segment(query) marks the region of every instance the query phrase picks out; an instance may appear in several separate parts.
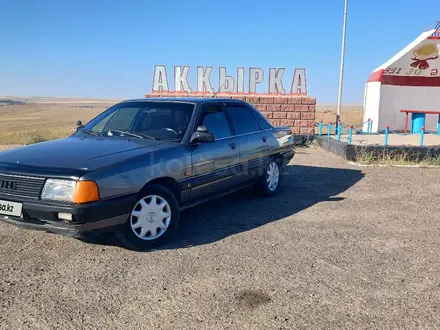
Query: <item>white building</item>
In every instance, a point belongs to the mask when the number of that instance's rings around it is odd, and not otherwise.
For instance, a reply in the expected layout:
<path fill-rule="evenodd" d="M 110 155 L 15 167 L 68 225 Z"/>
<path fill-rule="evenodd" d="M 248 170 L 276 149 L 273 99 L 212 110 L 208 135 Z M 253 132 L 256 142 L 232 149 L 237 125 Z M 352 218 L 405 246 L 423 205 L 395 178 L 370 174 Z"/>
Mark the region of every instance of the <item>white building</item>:
<path fill-rule="evenodd" d="M 371 74 L 365 87 L 364 100 L 364 122 L 370 118 L 373 122 L 372 127 L 373 132 L 383 129 L 388 124 L 392 130 L 403 130 L 405 125 L 405 114 L 399 111 L 404 110 L 435 110 L 440 111 L 440 21 L 436 27 L 423 33 L 406 47 L 389 60 L 375 70 Z M 426 116 L 426 130 L 436 130 L 438 117 L 432 114 Z M 366 123 L 362 130 L 367 131 Z"/>

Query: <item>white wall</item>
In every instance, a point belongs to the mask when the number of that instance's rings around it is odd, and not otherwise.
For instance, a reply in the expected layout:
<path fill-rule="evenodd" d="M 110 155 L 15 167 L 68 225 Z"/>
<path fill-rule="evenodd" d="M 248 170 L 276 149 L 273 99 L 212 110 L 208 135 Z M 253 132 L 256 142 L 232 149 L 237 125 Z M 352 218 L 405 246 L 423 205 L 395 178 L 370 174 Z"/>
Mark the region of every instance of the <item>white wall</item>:
<path fill-rule="evenodd" d="M 394 130 L 403 130 L 405 123 L 405 114 L 399 112 L 403 109 L 418 110 L 435 110 L 440 111 L 440 87 L 417 87 L 401 86 L 381 85 L 381 95 L 379 113 L 379 129 L 383 129 L 386 125 L 390 125 L 390 128 Z M 438 117 L 437 115 L 427 115 L 426 122 L 426 130 L 436 130 Z M 409 129 L 411 126 L 411 122 L 409 119 Z"/>
<path fill-rule="evenodd" d="M 373 121 L 372 126 L 372 132 L 376 132 L 378 130 L 379 112 L 380 101 L 381 91 L 381 82 L 370 82 L 365 85 L 364 100 L 364 115 L 363 120 L 364 122 L 370 119 Z M 364 124 L 363 129 L 364 132 L 367 132 L 368 126 L 367 124 Z"/>

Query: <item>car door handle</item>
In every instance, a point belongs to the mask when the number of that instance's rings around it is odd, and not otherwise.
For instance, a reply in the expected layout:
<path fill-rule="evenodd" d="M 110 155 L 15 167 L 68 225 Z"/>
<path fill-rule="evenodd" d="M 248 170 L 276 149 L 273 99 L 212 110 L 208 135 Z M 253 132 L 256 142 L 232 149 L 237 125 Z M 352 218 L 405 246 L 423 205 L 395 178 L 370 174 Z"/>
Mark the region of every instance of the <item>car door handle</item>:
<path fill-rule="evenodd" d="M 228 144 L 230 145 L 231 149 L 235 149 L 236 147 L 236 143 L 235 142 L 232 142 Z"/>
<path fill-rule="evenodd" d="M 262 137 L 262 141 L 265 142 L 266 142 L 267 138 L 266 140 L 266 137 Z"/>

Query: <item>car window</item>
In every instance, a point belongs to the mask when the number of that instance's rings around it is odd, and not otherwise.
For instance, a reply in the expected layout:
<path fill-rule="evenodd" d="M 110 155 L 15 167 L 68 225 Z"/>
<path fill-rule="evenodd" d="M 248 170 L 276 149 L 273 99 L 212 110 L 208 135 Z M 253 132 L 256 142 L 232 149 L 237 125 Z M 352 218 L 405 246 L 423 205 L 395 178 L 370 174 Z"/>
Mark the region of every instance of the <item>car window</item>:
<path fill-rule="evenodd" d="M 259 131 L 260 129 L 256 120 L 248 108 L 243 106 L 228 106 L 226 109 L 228 113 L 231 118 L 237 134 L 244 134 Z"/>
<path fill-rule="evenodd" d="M 114 112 L 107 121 L 103 123 L 102 129 L 99 124 L 94 127 L 95 130 L 101 131 L 107 131 L 116 129 L 121 130 L 128 130 L 134 119 L 136 115 L 140 108 L 126 108 L 122 109 L 119 109 L 119 111 Z"/>
<path fill-rule="evenodd" d="M 271 127 L 269 123 L 267 121 L 259 111 L 251 108 L 250 110 L 252 114 L 253 114 L 259 125 L 262 130 L 270 129 Z"/>
<path fill-rule="evenodd" d="M 227 118 L 225 114 L 220 107 L 216 106 L 204 106 L 202 109 L 202 116 L 200 122 L 200 126 L 206 126 L 209 132 L 213 133 L 215 139 L 230 137 L 232 135 L 229 124 Z"/>
<path fill-rule="evenodd" d="M 122 136 L 125 132 L 127 136 L 136 137 L 136 133 L 139 137 L 153 138 L 158 140 L 177 141 L 182 139 L 188 127 L 195 105 L 190 103 L 170 102 L 161 101 L 157 102 L 139 101 L 141 102 L 125 102 L 115 105 L 93 119 L 84 128 L 105 137 Z"/>
<path fill-rule="evenodd" d="M 161 130 L 172 130 L 176 132 L 180 132 L 188 126 L 191 117 L 191 113 L 177 109 L 172 109 L 167 107 L 163 107 L 159 105 L 160 106 L 142 109 L 137 119 L 133 128 L 133 131 L 141 133 L 151 134 L 152 131 Z"/>

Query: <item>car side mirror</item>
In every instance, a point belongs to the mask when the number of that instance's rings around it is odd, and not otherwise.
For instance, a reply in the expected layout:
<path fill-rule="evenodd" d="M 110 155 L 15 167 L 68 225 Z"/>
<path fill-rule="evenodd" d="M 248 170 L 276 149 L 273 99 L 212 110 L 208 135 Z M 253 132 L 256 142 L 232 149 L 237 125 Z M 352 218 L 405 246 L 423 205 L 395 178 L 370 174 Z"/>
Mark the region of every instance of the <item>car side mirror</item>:
<path fill-rule="evenodd" d="M 200 143 L 210 143 L 215 141 L 213 133 L 209 132 L 205 126 L 198 126 L 196 132 L 192 133 L 190 141 L 191 144 Z"/>
<path fill-rule="evenodd" d="M 76 131 L 78 131 L 80 129 L 84 127 L 81 120 L 78 120 L 77 123 Z"/>

